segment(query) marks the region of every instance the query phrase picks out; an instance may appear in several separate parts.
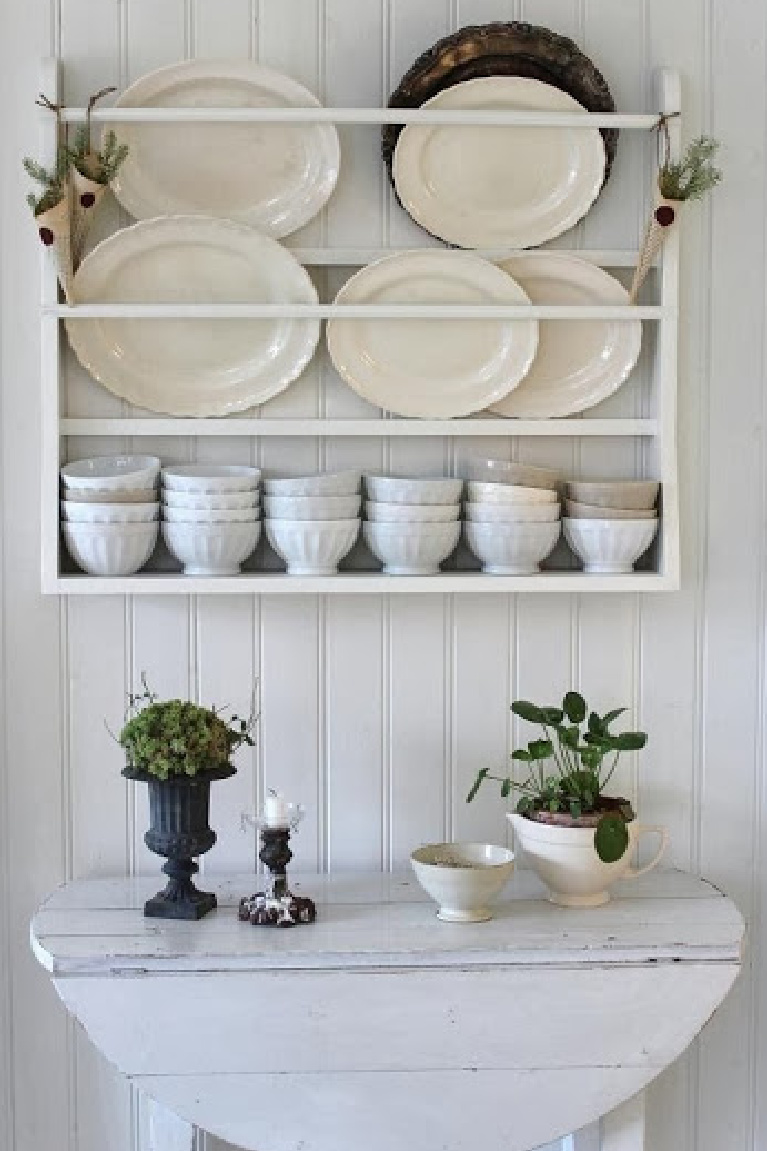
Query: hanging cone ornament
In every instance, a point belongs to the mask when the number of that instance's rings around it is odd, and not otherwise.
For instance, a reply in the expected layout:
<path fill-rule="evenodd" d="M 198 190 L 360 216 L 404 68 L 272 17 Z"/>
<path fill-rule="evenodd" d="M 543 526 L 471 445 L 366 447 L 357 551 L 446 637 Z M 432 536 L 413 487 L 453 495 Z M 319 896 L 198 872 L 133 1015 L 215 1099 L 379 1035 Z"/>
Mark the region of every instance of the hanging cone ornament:
<path fill-rule="evenodd" d="M 82 258 L 87 236 L 98 208 L 108 189 L 106 185 L 85 175 L 73 165 L 71 171 L 72 219 L 72 251 L 74 268 L 76 269 Z"/>
<path fill-rule="evenodd" d="M 678 225 L 680 209 L 684 201 L 667 199 L 657 191 L 654 210 L 644 236 L 629 294 L 629 302 L 635 305 L 639 291 L 651 268 L 662 246 Z"/>
<path fill-rule="evenodd" d="M 55 205 L 35 215 L 35 222 L 41 242 L 51 253 L 56 265 L 58 278 L 63 290 L 66 302 L 70 305 L 73 301 L 72 290 L 73 270 L 69 195 L 64 195 Z"/>

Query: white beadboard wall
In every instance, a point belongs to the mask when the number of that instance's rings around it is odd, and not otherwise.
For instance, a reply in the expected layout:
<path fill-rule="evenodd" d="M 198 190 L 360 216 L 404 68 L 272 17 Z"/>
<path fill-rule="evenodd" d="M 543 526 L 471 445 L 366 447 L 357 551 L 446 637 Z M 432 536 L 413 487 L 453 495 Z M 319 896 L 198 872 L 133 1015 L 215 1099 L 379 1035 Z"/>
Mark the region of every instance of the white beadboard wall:
<path fill-rule="evenodd" d="M 468 810 L 462 797 L 478 765 L 503 763 L 513 736 L 507 705 L 516 695 L 555 698 L 571 683 L 606 705 L 628 704 L 651 735 L 648 751 L 624 775 L 647 820 L 671 826 L 674 862 L 710 877 L 736 898 L 751 924 L 750 961 L 736 990 L 695 1047 L 650 1091 L 648 1145 L 654 1151 L 767 1151 L 767 984 L 763 838 L 767 799 L 764 768 L 765 290 L 765 7 L 760 0 L 351 0 L 8 0 L 0 6 L 0 105 L 6 110 L 1 154 L 2 424 L 3 763 L 0 786 L 0 1148 L 7 1151 L 142 1151 L 142 1107 L 66 1019 L 49 982 L 28 951 L 27 920 L 43 894 L 66 878 L 157 869 L 143 844 L 145 796 L 128 791 L 102 717 L 119 724 L 126 692 L 145 668 L 156 691 L 245 708 L 254 677 L 260 680 L 262 719 L 258 751 L 241 757 L 238 777 L 215 789 L 214 819 L 220 838 L 205 870 L 247 868 L 254 846 L 239 830 L 239 813 L 273 783 L 308 804 L 310 816 L 298 839 L 298 862 L 308 868 L 389 867 L 402 863 L 414 842 L 446 836 L 505 836 L 500 802 L 488 791 Z M 623 110 L 649 108 L 651 70 L 668 64 L 683 74 L 686 137 L 707 129 L 722 139 L 726 182 L 708 205 L 690 209 L 683 236 L 680 440 L 684 584 L 678 595 L 232 598 L 41 598 L 38 591 L 39 545 L 38 250 L 25 207 L 20 157 L 37 146 L 38 59 L 49 52 L 64 57 L 67 101 L 78 102 L 105 83 L 123 85 L 150 68 L 188 56 L 250 56 L 290 72 L 331 104 L 380 103 L 416 54 L 449 30 L 469 22 L 522 17 L 572 35 L 601 66 Z M 461 463 L 450 441 L 243 441 L 151 441 L 165 458 L 214 459 L 225 451 L 280 467 L 363 466 L 428 471 Z M 407 244 L 416 236 L 385 189 L 375 129 L 351 128 L 343 133 L 344 174 L 326 216 L 304 231 L 305 244 Z M 650 145 L 624 138 L 611 182 L 576 242 L 600 247 L 636 245 L 647 195 Z M 484 443 L 485 448 L 594 475 L 641 468 L 641 451 L 627 443 Z M 274 414 L 351 414 L 359 403 L 318 360 L 311 377 L 274 402 Z M 113 414 L 121 405 L 69 364 L 68 398 L 71 414 Z M 641 389 L 634 385 L 613 400 L 615 413 L 641 412 Z M 111 447 L 92 440 L 70 445 L 72 455 Z"/>

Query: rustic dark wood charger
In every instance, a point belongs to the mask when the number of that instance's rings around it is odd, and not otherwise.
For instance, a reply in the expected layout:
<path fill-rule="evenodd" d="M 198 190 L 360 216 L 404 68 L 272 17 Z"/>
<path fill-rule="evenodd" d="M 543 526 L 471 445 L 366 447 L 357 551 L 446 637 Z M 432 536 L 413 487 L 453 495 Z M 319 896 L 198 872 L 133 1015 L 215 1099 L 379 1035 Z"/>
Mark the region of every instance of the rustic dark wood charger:
<path fill-rule="evenodd" d="M 416 108 L 443 90 L 463 81 L 490 76 L 520 76 L 540 80 L 566 92 L 592 113 L 615 112 L 615 104 L 606 81 L 590 59 L 584 55 L 573 41 L 546 28 L 520 22 L 496 22 L 477 26 L 468 26 L 440 40 L 420 56 L 402 78 L 388 101 L 389 107 Z M 393 158 L 397 140 L 404 125 L 386 124 L 382 131 L 382 155 L 393 186 Z M 618 129 L 601 129 L 606 156 L 603 187 L 607 180 L 617 151 Z"/>

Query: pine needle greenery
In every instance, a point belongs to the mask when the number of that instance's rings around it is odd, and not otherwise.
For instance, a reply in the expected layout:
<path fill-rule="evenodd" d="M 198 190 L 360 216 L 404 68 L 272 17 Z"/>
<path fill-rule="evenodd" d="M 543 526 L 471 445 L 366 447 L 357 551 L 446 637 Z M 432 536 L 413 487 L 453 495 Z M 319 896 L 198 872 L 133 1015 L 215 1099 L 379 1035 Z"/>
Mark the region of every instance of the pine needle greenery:
<path fill-rule="evenodd" d="M 53 169 L 48 170 L 36 161 L 27 156 L 23 160 L 23 167 L 30 178 L 40 185 L 41 189 L 38 193 L 30 192 L 27 197 L 27 202 L 36 217 L 57 205 L 65 194 L 70 162 L 69 151 L 64 147 L 60 147 Z"/>
<path fill-rule="evenodd" d="M 690 143 L 681 159 L 677 161 L 666 160 L 659 172 L 659 188 L 663 197 L 670 200 L 680 201 L 700 199 L 722 180 L 722 172 L 712 162 L 719 147 L 719 142 L 709 136 L 701 136 Z"/>
<path fill-rule="evenodd" d="M 91 149 L 89 125 L 83 124 L 78 127 L 75 135 L 73 147 L 67 149 L 70 161 L 82 175 L 102 185 L 108 185 L 114 177 L 130 151 L 126 145 L 119 145 L 114 131 L 110 130 L 105 134 L 101 151 Z"/>

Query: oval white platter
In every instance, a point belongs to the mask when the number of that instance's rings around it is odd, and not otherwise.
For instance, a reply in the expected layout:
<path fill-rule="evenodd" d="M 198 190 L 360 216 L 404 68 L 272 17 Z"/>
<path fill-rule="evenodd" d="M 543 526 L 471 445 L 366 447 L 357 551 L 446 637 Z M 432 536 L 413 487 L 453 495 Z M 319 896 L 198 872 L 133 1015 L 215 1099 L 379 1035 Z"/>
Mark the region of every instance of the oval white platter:
<path fill-rule="evenodd" d="M 340 158 L 338 135 L 333 124 L 120 123 L 113 126 L 120 143 L 129 146 L 129 153 L 111 186 L 121 205 L 137 219 L 174 214 L 200 214 L 224 217 L 250 225 L 278 239 L 306 224 L 326 203 L 337 182 Z M 295 80 L 271 69 L 243 60 L 191 60 L 159 69 L 138 79 L 117 99 L 115 107 L 203 107 L 320 106 L 315 96 Z"/>
<path fill-rule="evenodd" d="M 586 410 L 613 394 L 628 377 L 639 357 L 642 338 L 642 324 L 640 320 L 622 321 L 609 320 L 569 321 L 540 321 L 538 350 L 532 367 L 518 388 L 489 408 L 499 415 L 529 419 L 564 417 Z M 519 282 L 535 305 L 622 306 L 628 304 L 628 293 L 621 283 L 598 266 L 571 254 L 548 252 L 539 252 L 511 258 L 500 265 Z"/>
<path fill-rule="evenodd" d="M 362 397 L 384 409 L 405 416 L 429 418 L 459 417 L 481 409 L 506 395 L 526 375 L 536 351 L 538 326 L 536 320 L 347 320 L 334 318 L 327 323 L 327 343 L 332 362 L 343 379 Z M 522 305 L 530 301 L 509 274 L 479 257 L 465 252 L 411 251 L 381 258 L 351 277 L 336 296 L 336 304 L 495 304 Z"/>
<path fill-rule="evenodd" d="M 258 320 L 69 319 L 66 325 L 70 343 L 84 368 L 114 394 L 152 411 L 179 416 L 223 415 L 253 407 L 281 392 L 304 370 L 317 346 L 320 329 L 318 320 Z M 207 217 L 162 217 L 143 221 L 109 236 L 86 257 L 75 276 L 73 293 L 76 303 L 276 303 L 317 304 L 317 293 L 307 273 L 281 244 L 241 224 Z"/>
<path fill-rule="evenodd" d="M 395 151 L 393 169 L 396 192 L 403 206 L 418 224 L 437 237 L 463 247 L 528 247 L 538 245 L 570 229 L 587 213 L 603 185 L 606 155 L 599 129 L 408 125 L 403 129 Z M 494 76 L 470 80 L 454 85 L 422 104 L 429 109 L 505 109 L 586 113 L 585 109 L 566 93 L 539 80 L 523 77 Z"/>

